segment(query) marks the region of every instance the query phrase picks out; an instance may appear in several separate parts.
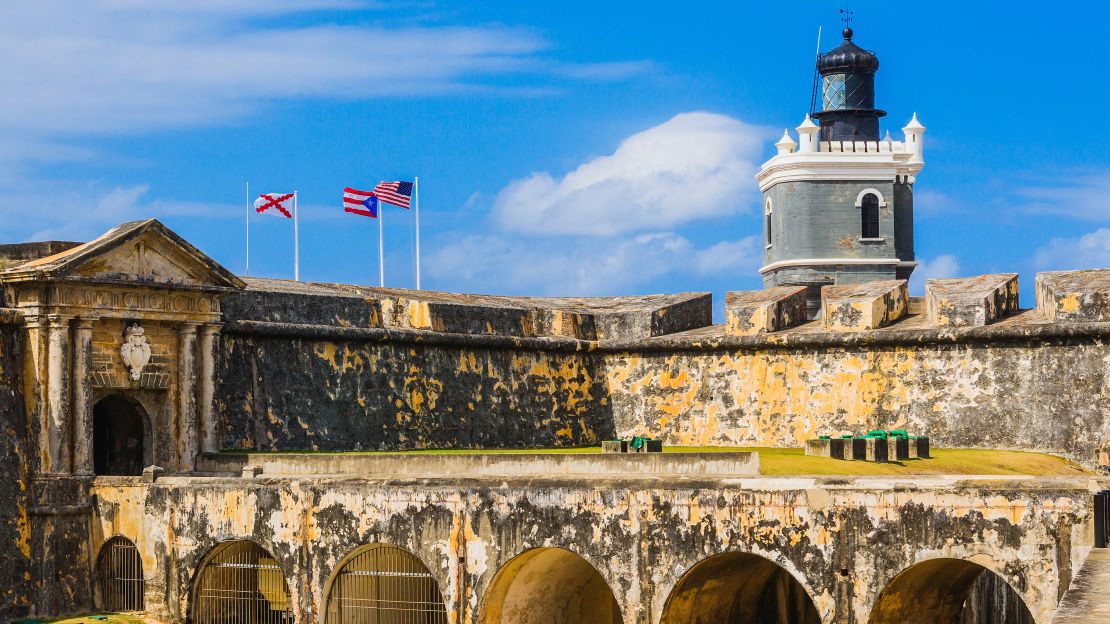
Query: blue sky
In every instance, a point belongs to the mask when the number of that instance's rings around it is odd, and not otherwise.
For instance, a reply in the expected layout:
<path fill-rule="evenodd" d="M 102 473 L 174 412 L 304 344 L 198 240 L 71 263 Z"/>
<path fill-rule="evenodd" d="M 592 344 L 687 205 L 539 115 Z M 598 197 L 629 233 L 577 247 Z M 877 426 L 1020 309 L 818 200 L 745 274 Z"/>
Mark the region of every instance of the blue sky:
<path fill-rule="evenodd" d="M 50 238 L 85 240 L 122 221 L 156 216 L 232 270 L 243 271 L 244 181 L 256 192 L 300 191 L 302 280 L 377 283 L 376 222 L 341 213 L 341 188 L 420 175 L 424 287 L 441 290 L 546 295 L 591 295 L 713 290 L 719 307 L 725 291 L 759 288 L 758 191 L 752 176 L 786 126 L 793 130 L 808 108 L 817 27 L 824 26 L 824 50 L 839 44 L 838 2 L 700 3 L 679 11 L 665 3 L 401 3 L 348 0 L 245 0 L 239 1 L 75 0 L 8 4 L 0 8 L 0 50 L 8 65 L 0 75 L 0 239 L 15 241 Z M 1006 271 L 1021 272 L 1024 304 L 1032 305 L 1032 276 L 1039 270 L 1110 266 L 1110 160 L 1104 111 L 1110 92 L 1102 67 L 1110 29 L 1098 4 L 854 2 L 856 42 L 879 54 L 878 101 L 894 137 L 915 111 L 926 127 L 925 167 L 916 184 L 918 278 Z M 252 222 L 252 274 L 292 277 L 291 227 L 278 219 L 258 217 Z M 386 285 L 413 286 L 412 214 L 386 207 Z"/>

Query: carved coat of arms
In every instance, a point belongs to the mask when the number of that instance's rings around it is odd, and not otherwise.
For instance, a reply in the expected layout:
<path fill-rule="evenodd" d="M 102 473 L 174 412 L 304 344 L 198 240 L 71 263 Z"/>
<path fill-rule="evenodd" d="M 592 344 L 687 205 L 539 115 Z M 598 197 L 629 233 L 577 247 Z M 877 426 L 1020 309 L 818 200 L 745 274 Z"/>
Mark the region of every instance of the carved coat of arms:
<path fill-rule="evenodd" d="M 125 331 L 125 341 L 119 350 L 125 364 L 129 369 L 131 379 L 139 381 L 143 369 L 149 362 L 151 358 L 151 349 L 145 336 L 145 330 L 137 323 L 132 323 Z"/>

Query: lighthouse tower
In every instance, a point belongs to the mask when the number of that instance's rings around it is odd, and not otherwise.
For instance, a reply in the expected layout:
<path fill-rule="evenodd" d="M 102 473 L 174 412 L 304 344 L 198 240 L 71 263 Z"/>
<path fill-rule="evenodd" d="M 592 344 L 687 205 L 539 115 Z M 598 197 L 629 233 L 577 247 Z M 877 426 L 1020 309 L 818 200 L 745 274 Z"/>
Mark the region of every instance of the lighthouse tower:
<path fill-rule="evenodd" d="M 915 266 L 913 240 L 913 183 L 924 164 L 922 142 L 925 129 L 914 116 L 904 128 L 902 141 L 879 137 L 879 120 L 886 112 L 875 108 L 874 76 L 880 64 L 876 55 L 854 44 L 852 28 L 843 29 L 844 43 L 817 58 L 821 109 L 806 117 L 796 129 L 797 140 L 787 130 L 776 144 L 777 154 L 765 163 L 756 177 L 763 195 L 765 254 L 761 274 L 765 286 L 807 286 L 811 317 L 820 308 L 820 286 L 908 278 Z"/>

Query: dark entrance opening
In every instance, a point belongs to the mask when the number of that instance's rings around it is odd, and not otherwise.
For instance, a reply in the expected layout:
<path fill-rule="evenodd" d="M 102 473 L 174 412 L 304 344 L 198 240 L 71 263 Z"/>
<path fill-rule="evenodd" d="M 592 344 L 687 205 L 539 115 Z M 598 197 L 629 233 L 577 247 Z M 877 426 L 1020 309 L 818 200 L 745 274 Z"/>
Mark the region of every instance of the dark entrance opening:
<path fill-rule="evenodd" d="M 141 407 L 134 402 L 120 395 L 111 395 L 98 402 L 93 408 L 94 432 L 93 450 L 94 454 L 94 467 L 96 475 L 112 475 L 135 476 L 141 475 L 144 467 L 145 440 L 144 427 L 145 415 Z"/>
<path fill-rule="evenodd" d="M 680 580 L 668 598 L 660 624 L 820 624 L 822 619 L 805 588 L 788 571 L 772 561 L 753 554 L 734 552 L 713 556 L 693 566 Z"/>

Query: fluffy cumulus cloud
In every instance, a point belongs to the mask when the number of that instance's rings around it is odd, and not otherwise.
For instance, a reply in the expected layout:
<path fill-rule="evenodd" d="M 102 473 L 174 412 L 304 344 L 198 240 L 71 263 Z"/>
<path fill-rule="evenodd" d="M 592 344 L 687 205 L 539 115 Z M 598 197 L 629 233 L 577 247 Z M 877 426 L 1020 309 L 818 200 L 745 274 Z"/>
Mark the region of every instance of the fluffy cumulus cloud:
<path fill-rule="evenodd" d="M 955 255 L 945 254 L 928 259 L 919 261 L 919 265 L 911 275 L 909 282 L 909 288 L 911 295 L 920 296 L 924 294 L 924 284 L 926 279 L 955 277 L 959 276 L 960 264 Z"/>
<path fill-rule="evenodd" d="M 683 113 L 662 124 L 628 137 L 609 155 L 593 158 L 560 178 L 541 171 L 512 182 L 498 193 L 493 205 L 493 218 L 505 230 L 534 235 L 610 236 L 632 232 L 671 228 L 694 220 L 746 212 L 758 192 L 753 179 L 768 131 L 723 115 L 701 112 Z"/>
<path fill-rule="evenodd" d="M 591 159 L 559 179 L 540 172 L 508 184 L 492 201 L 490 233 L 444 242 L 427 258 L 428 273 L 434 281 L 473 291 L 561 295 L 601 295 L 634 293 L 671 276 L 689 282 L 717 275 L 755 275 L 764 252 L 757 235 L 740 235 L 759 227 L 759 220 L 738 221 L 729 238 L 705 241 L 681 230 L 699 220 L 748 212 L 759 200 L 753 177 L 766 130 L 723 115 L 695 112 L 681 114 L 666 122 L 626 138 L 611 155 Z"/>
<path fill-rule="evenodd" d="M 1110 228 L 1100 228 L 1085 235 L 1074 238 L 1055 238 L 1035 253 L 1034 263 L 1038 270 L 1067 270 L 1097 268 L 1110 268 Z"/>

